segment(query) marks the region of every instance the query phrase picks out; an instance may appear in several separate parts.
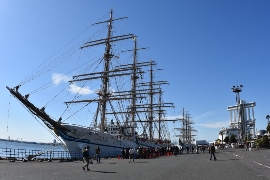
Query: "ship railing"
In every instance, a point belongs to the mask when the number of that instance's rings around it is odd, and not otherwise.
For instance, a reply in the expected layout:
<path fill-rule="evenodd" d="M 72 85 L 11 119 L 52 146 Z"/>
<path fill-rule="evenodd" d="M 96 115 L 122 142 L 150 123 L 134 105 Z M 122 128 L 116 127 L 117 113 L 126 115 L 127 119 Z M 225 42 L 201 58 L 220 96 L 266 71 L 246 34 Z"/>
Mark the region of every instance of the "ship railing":
<path fill-rule="evenodd" d="M 62 125 L 66 125 L 78 127 L 90 129 L 89 128 L 88 126 L 85 126 L 77 124 L 73 124 L 65 123 L 61 123 Z"/>
<path fill-rule="evenodd" d="M 73 126 L 78 127 L 82 127 L 86 128 L 86 126 L 84 126 L 76 124 L 70 124 Z"/>
<path fill-rule="evenodd" d="M 77 124 L 61 123 L 63 124 L 61 125 L 68 125 L 73 126 L 80 127 L 95 131 L 99 132 L 100 130 L 100 129 L 96 127 L 90 127 L 92 126 L 88 127 L 90 126 L 84 126 Z"/>

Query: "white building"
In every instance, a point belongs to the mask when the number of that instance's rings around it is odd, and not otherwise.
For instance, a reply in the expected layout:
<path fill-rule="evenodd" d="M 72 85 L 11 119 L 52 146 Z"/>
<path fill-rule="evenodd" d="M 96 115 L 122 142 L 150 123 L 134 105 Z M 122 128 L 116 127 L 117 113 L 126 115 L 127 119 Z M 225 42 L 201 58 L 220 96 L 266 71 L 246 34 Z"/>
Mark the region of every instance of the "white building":
<path fill-rule="evenodd" d="M 242 100 L 240 100 L 238 104 L 239 105 L 230 106 L 226 109 L 230 112 L 230 118 L 229 127 L 225 128 L 224 128 L 220 131 L 223 132 L 223 139 L 223 141 L 226 136 L 231 137 L 232 134 L 235 134 L 235 138 L 239 140 L 239 143 L 243 143 L 245 139 L 248 139 L 253 138 L 256 136 L 255 129 L 255 122 L 256 120 L 254 116 L 254 108 L 257 104 L 254 102 L 246 103 L 246 101 Z M 219 135 L 219 139 L 221 139 L 222 141 L 222 135 Z"/>

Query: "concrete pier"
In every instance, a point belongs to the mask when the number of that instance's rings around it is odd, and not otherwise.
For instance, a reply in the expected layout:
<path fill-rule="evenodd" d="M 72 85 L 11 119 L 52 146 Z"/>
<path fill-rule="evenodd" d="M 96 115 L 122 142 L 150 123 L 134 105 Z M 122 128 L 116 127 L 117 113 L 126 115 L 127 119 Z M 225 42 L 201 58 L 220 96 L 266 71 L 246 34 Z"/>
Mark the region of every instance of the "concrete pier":
<path fill-rule="evenodd" d="M 42 162 L 32 161 L 24 162 L 20 161 L 10 162 L 7 160 L 0 160 L 0 179 L 7 180 L 48 180 L 46 179 L 55 180 L 75 180 L 85 179 L 116 180 L 124 179 L 127 180 L 143 180 L 186 179 L 195 179 L 206 180 L 213 179 L 217 180 L 226 179 L 230 180 L 233 179 L 250 179 L 255 180 L 266 179 L 270 179 L 270 150 L 258 150 L 246 151 L 243 149 L 227 149 L 223 150 L 217 150 L 216 156 L 218 161 L 210 161 L 208 150 L 207 152 L 196 154 L 186 154 L 186 153 L 176 156 L 166 156 L 150 159 L 135 159 L 135 162 L 129 163 L 129 159 L 119 159 L 115 158 L 111 159 L 101 159 L 101 163 L 99 164 L 94 163 L 89 165 L 91 171 L 82 171 L 83 161 L 63 162 L 56 160 L 49 162 L 44 161 Z"/>

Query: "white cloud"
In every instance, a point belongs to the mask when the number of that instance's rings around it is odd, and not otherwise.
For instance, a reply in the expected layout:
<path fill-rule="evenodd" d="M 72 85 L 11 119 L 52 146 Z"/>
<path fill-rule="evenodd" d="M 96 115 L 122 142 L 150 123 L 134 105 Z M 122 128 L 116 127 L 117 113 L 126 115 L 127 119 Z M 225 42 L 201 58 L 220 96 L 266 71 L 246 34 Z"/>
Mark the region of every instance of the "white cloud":
<path fill-rule="evenodd" d="M 218 113 L 217 113 L 213 111 L 208 111 L 194 118 L 194 121 L 197 122 L 196 125 L 197 126 L 208 128 L 217 128 L 228 127 L 229 123 L 229 120 L 224 121 L 224 119 L 223 117 L 221 122 L 221 117 L 219 117 Z M 219 119 L 219 121 L 216 120 Z"/>
<path fill-rule="evenodd" d="M 69 92 L 76 94 L 86 95 L 91 94 L 92 94 L 96 91 L 90 89 L 87 85 L 87 87 L 80 87 L 74 84 L 70 84 L 69 87 Z M 59 73 L 55 73 L 53 74 L 52 75 L 52 81 L 54 85 L 58 85 L 63 82 L 67 82 L 73 79 L 71 78 L 73 77 L 69 77 L 64 74 Z"/>
<path fill-rule="evenodd" d="M 227 127 L 229 123 L 228 122 L 230 121 L 225 121 L 227 122 L 219 122 L 205 123 L 201 123 L 196 125 L 199 126 L 209 128 L 218 128 Z"/>
<path fill-rule="evenodd" d="M 87 85 L 87 87 L 80 87 L 74 84 L 70 84 L 69 87 L 69 92 L 76 94 L 80 94 L 85 95 L 92 94 L 96 91 L 90 89 Z"/>
<path fill-rule="evenodd" d="M 216 115 L 216 113 L 212 111 L 207 111 L 209 112 L 206 112 L 200 115 L 193 118 L 194 120 L 194 121 L 198 122 L 203 121 L 205 122 L 205 119 L 208 119 Z"/>
<path fill-rule="evenodd" d="M 51 76 L 53 84 L 58 85 L 62 82 L 67 82 L 72 79 L 70 78 L 72 77 L 69 77 L 63 74 L 59 74 L 56 73 L 52 74 L 52 78 Z"/>
<path fill-rule="evenodd" d="M 228 127 L 229 123 L 229 120 L 223 121 L 214 121 L 212 122 L 208 119 L 216 119 L 218 118 L 214 116 L 218 113 L 216 113 L 212 111 L 209 111 L 193 118 L 191 117 L 190 121 L 192 121 L 196 124 L 191 125 L 197 128 L 194 129 L 201 127 L 208 128 L 217 128 Z M 182 115 L 177 115 L 179 116 L 168 116 L 165 118 L 170 119 L 178 119 L 176 118 L 182 119 Z"/>

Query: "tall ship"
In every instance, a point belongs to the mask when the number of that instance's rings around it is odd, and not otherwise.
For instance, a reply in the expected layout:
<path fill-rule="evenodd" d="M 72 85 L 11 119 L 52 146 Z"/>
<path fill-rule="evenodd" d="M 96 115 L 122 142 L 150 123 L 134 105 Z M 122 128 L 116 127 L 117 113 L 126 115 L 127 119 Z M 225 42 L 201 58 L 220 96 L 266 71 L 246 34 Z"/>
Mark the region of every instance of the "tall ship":
<path fill-rule="evenodd" d="M 156 81 L 154 74 L 157 65 L 153 60 L 147 61 L 139 61 L 138 52 L 145 49 L 137 47 L 137 36 L 133 34 L 117 34 L 123 30 L 119 28 L 115 28 L 114 24 L 119 21 L 123 21 L 127 18 L 113 18 L 113 11 L 111 10 L 109 19 L 91 25 L 91 27 L 103 26 L 105 27 L 89 37 L 83 43 L 79 42 L 77 46 L 72 47 L 60 55 L 46 61 L 23 81 L 13 88 L 6 87 L 13 96 L 18 99 L 37 120 L 46 125 L 47 128 L 58 140 L 63 141 L 72 158 L 81 152 L 84 147 L 89 145 L 92 154 L 96 146 L 100 147 L 103 156 L 115 156 L 124 148 L 149 147 L 166 147 L 170 142 L 170 135 L 166 125 L 166 121 L 171 121 L 165 118 L 165 109 L 173 107 L 173 103 L 165 103 L 162 98 L 163 92 L 162 87 L 167 81 Z M 51 80 L 45 79 L 35 80 L 49 73 L 51 74 Z M 30 88 L 25 88 L 28 83 L 32 89 L 34 85 L 39 87 L 32 92 L 28 92 Z M 34 80 L 38 82 L 35 84 L 30 84 Z M 52 73 L 56 71 L 61 71 L 61 73 Z M 97 37 L 105 34 L 105 36 L 97 38 Z M 65 65 L 68 62 L 73 65 Z M 73 56 L 78 55 L 76 60 Z M 68 72 L 62 73 L 63 69 Z M 64 68 L 59 67 L 64 64 Z M 102 54 L 100 57 L 96 54 Z"/>
<path fill-rule="evenodd" d="M 181 127 L 174 128 L 180 133 L 174 136 L 179 137 L 179 142 L 178 144 L 183 147 L 187 146 L 191 146 L 189 145 L 194 144 L 195 138 L 196 135 L 194 133 L 198 131 L 192 127 L 192 124 L 194 124 L 194 122 L 191 118 L 190 113 L 189 115 L 188 111 L 183 108 L 182 118 L 178 118 L 178 119 L 181 123 Z"/>

